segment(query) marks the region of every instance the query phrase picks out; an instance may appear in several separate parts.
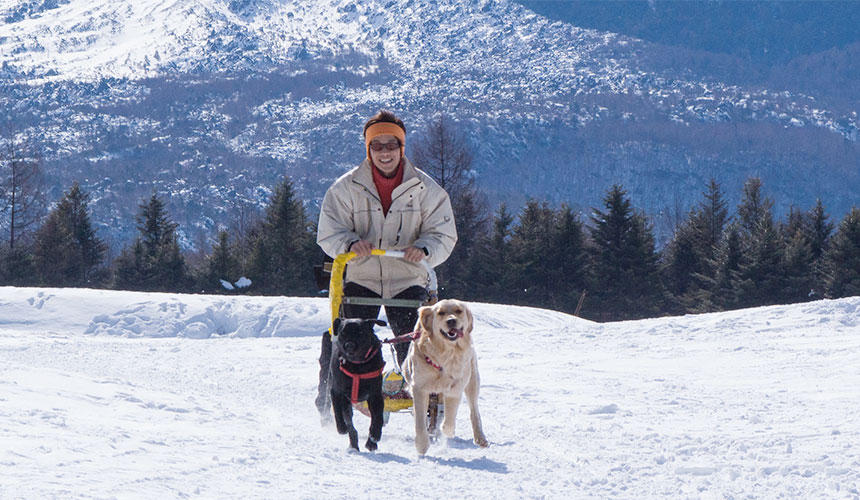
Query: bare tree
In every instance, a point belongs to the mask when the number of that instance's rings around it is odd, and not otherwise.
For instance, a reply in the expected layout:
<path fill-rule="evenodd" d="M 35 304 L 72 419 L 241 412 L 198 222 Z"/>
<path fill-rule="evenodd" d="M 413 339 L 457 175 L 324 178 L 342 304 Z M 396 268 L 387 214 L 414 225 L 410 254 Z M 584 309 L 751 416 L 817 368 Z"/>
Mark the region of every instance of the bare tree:
<path fill-rule="evenodd" d="M 262 222 L 262 215 L 260 209 L 255 206 L 253 201 L 243 196 L 239 196 L 234 199 L 231 209 L 232 220 L 227 230 L 232 238 L 235 249 L 235 255 L 239 263 L 239 269 L 244 273 L 248 271 L 253 243 L 256 239 L 259 226 Z"/>
<path fill-rule="evenodd" d="M 425 132 L 412 142 L 411 151 L 411 158 L 415 165 L 432 177 L 448 192 L 452 204 L 458 236 L 458 242 L 451 256 L 437 271 L 445 295 L 463 297 L 466 290 L 465 277 L 475 261 L 478 242 L 489 233 L 491 216 L 486 198 L 476 186 L 472 170 L 473 152 L 467 136 L 457 122 L 440 113 L 431 122 Z"/>
<path fill-rule="evenodd" d="M 433 118 L 426 131 L 417 141 L 413 142 L 411 149 L 411 157 L 414 163 L 437 181 L 442 188 L 446 190 L 453 201 L 459 199 L 463 193 L 474 189 L 474 183 L 471 173 L 473 159 L 472 148 L 466 135 L 458 124 L 445 115 L 440 113 Z"/>
<path fill-rule="evenodd" d="M 8 228 L 9 238 L 9 249 L 14 250 L 17 243 L 25 233 L 43 218 L 45 210 L 45 197 L 40 158 L 35 154 L 31 154 L 28 141 L 12 135 L 6 138 L 0 154 L 0 215 L 2 215 L 2 223 Z"/>

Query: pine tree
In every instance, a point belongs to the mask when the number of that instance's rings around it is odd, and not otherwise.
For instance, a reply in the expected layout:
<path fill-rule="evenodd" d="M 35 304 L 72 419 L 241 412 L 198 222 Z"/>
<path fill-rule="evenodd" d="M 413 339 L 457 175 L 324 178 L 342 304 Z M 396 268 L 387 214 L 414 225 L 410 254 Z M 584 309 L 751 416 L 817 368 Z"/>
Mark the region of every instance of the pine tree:
<path fill-rule="evenodd" d="M 723 198 L 720 186 L 713 177 L 709 183 L 707 191 L 704 195 L 704 200 L 700 203 L 698 211 L 693 216 L 692 224 L 699 236 L 700 250 L 706 259 L 713 259 L 718 245 L 722 238 L 725 225 L 729 221 L 727 203 Z"/>
<path fill-rule="evenodd" d="M 739 224 L 735 222 L 728 225 L 724 231 L 724 235 L 718 247 L 712 266 L 714 273 L 713 277 L 702 276 L 706 285 L 698 296 L 704 311 L 732 309 L 738 307 L 739 299 L 734 283 L 745 261 L 743 243 Z"/>
<path fill-rule="evenodd" d="M 701 312 L 709 310 L 707 305 L 714 302 L 706 296 L 715 275 L 714 262 L 728 217 L 727 204 L 723 199 L 719 184 L 712 178 L 702 201 L 690 213 L 686 221 L 678 230 L 664 251 L 664 263 L 663 272 L 666 279 L 668 289 L 675 299 L 669 310 L 675 313 L 690 312 Z"/>
<path fill-rule="evenodd" d="M 529 200 L 520 214 L 518 223 L 513 229 L 510 242 L 511 250 L 511 261 L 509 270 L 513 272 L 515 294 L 508 299 L 518 304 L 534 306 L 544 305 L 548 303 L 550 293 L 547 286 L 552 278 L 552 263 L 548 257 L 549 250 L 547 244 L 551 241 L 553 226 L 553 213 L 546 202 L 540 203 L 534 200 Z"/>
<path fill-rule="evenodd" d="M 128 290 L 138 290 L 147 291 L 151 281 L 150 277 L 146 271 L 151 267 L 150 263 L 146 261 L 144 248 L 141 239 L 138 237 L 132 244 L 131 248 L 124 249 L 120 256 L 115 260 L 114 283 L 114 288 Z"/>
<path fill-rule="evenodd" d="M 149 201 L 140 205 L 140 211 L 137 217 L 137 228 L 140 234 L 130 248 L 126 248 L 118 259 L 115 280 L 115 287 L 121 289 L 148 291 L 185 291 L 188 286 L 186 265 L 180 250 L 176 233 L 178 225 L 170 220 L 163 203 L 154 192 Z"/>
<path fill-rule="evenodd" d="M 548 286 L 550 293 L 549 306 L 555 309 L 572 313 L 575 312 L 581 294 L 587 291 L 590 265 L 586 240 L 583 223 L 568 205 L 564 205 L 556 212 L 554 232 L 549 243 L 548 261 L 552 263 L 553 269 Z"/>
<path fill-rule="evenodd" d="M 815 260 L 811 245 L 812 230 L 810 226 L 811 218 L 792 207 L 789 214 L 787 223 L 782 225 L 780 229 L 784 249 L 783 270 L 784 287 L 780 297 L 779 303 L 796 303 L 810 300 L 814 296 L 815 266 Z"/>
<path fill-rule="evenodd" d="M 4 284 L 14 286 L 29 286 L 38 285 L 35 276 L 35 270 L 31 245 L 25 239 L 23 242 L 19 241 L 14 248 L 10 248 L 5 245 L 0 246 L 0 275 Z"/>
<path fill-rule="evenodd" d="M 547 203 L 530 200 L 522 210 L 518 223 L 513 229 L 510 241 L 510 258 L 508 272 L 512 273 L 512 288 L 514 292 L 508 299 L 518 304 L 549 308 L 574 313 L 581 292 L 587 288 L 588 257 L 586 252 L 582 225 L 569 207 L 564 206 L 558 211 L 551 209 Z"/>
<path fill-rule="evenodd" d="M 597 299 L 603 319 L 629 319 L 645 317 L 655 314 L 661 305 L 665 291 L 660 280 L 653 235 L 643 215 L 634 212 L 622 186 L 614 185 L 604 198 L 605 212 L 595 209 L 591 218 L 593 226 L 591 234 L 595 253 L 593 269 L 594 293 L 592 297 Z"/>
<path fill-rule="evenodd" d="M 810 300 L 814 297 L 815 275 L 813 254 L 806 235 L 801 232 L 797 232 L 793 234 L 784 234 L 783 239 L 784 250 L 783 275 L 784 284 L 779 303 L 796 303 Z"/>
<path fill-rule="evenodd" d="M 76 277 L 76 270 L 78 259 L 73 235 L 62 222 L 53 212 L 46 220 L 36 233 L 36 240 L 33 247 L 33 264 L 41 286 L 65 286 L 71 277 Z"/>
<path fill-rule="evenodd" d="M 785 286 L 783 258 L 785 250 L 784 243 L 774 223 L 771 211 L 773 201 L 763 195 L 761 181 L 757 178 L 751 178 L 745 183 L 743 200 L 738 208 L 742 241 L 745 257 L 732 281 L 739 307 L 753 307 L 774 304 L 781 302 Z"/>
<path fill-rule="evenodd" d="M 514 292 L 513 283 L 516 279 L 511 269 L 510 241 L 511 233 L 511 228 L 514 218 L 507 210 L 506 205 L 502 204 L 499 207 L 493 220 L 493 230 L 491 234 L 479 240 L 476 252 L 475 270 L 473 287 L 475 291 L 475 299 L 488 302 L 505 303 L 512 303 L 510 298 Z"/>
<path fill-rule="evenodd" d="M 825 283 L 828 297 L 836 298 L 860 295 L 860 208 L 854 207 L 839 224 L 836 234 L 831 239 L 829 248 L 825 255 Z"/>
<path fill-rule="evenodd" d="M 828 246 L 829 240 L 834 228 L 834 224 L 828 221 L 829 217 L 820 198 L 816 200 L 816 205 L 810 211 L 808 215 L 809 220 L 810 244 L 810 249 L 815 260 L 820 259 L 826 251 Z"/>
<path fill-rule="evenodd" d="M 690 219 L 680 226 L 664 250 L 662 271 L 668 292 L 675 298 L 669 306 L 669 310 L 677 315 L 687 311 L 689 307 L 696 309 L 694 305 L 690 305 L 683 299 L 696 293 L 699 282 L 695 277 L 706 274 L 707 259 L 701 253 L 700 241 L 691 222 L 693 214 L 691 213 Z"/>
<path fill-rule="evenodd" d="M 260 293 L 280 295 L 312 295 L 316 292 L 313 276 L 313 264 L 323 260 L 315 244 L 314 231 L 306 216 L 302 202 L 295 197 L 292 184 L 287 177 L 277 188 L 254 240 L 250 265 L 254 290 Z"/>
<path fill-rule="evenodd" d="M 773 201 L 762 194 L 762 181 L 756 177 L 751 177 L 744 183 L 743 190 L 742 201 L 737 210 L 741 225 L 741 229 L 749 234 L 755 233 L 763 220 L 768 219 L 772 222 L 772 216 L 771 212 Z"/>
<path fill-rule="evenodd" d="M 42 284 L 53 286 L 79 286 L 92 283 L 99 267 L 103 262 L 106 250 L 106 244 L 98 238 L 90 221 L 88 209 L 89 195 L 83 191 L 76 181 L 51 212 L 45 222 L 36 234 L 34 246 L 34 261 L 37 274 Z"/>
<path fill-rule="evenodd" d="M 475 276 L 479 242 L 489 234 L 490 218 L 485 200 L 482 194 L 475 189 L 471 196 L 460 196 L 452 201 L 452 208 L 455 215 L 455 223 L 458 237 L 458 241 L 448 259 L 436 269 L 440 287 L 440 297 L 456 297 L 467 300 L 474 291 L 471 284 Z"/>
<path fill-rule="evenodd" d="M 826 254 L 834 227 L 833 223 L 828 220 L 830 216 L 826 213 L 821 199 L 817 199 L 815 207 L 809 212 L 808 217 L 809 245 L 813 260 L 813 271 L 814 275 L 813 284 L 814 298 L 820 297 L 824 295 L 825 285 L 825 272 L 824 267 Z"/>
<path fill-rule="evenodd" d="M 228 232 L 223 230 L 218 233 L 218 242 L 213 248 L 212 253 L 207 260 L 206 267 L 202 280 L 200 284 L 202 289 L 207 291 L 223 293 L 229 290 L 222 285 L 222 280 L 232 284 L 239 278 L 241 273 L 238 261 L 234 255 Z"/>

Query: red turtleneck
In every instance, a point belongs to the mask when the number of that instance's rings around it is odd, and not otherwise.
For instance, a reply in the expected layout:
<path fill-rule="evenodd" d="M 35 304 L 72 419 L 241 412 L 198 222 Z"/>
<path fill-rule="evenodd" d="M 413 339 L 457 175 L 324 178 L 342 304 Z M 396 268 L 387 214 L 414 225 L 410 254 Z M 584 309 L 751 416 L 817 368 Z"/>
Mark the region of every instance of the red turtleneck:
<path fill-rule="evenodd" d="M 402 183 L 404 168 L 404 161 L 401 159 L 394 176 L 390 178 L 384 176 L 378 168 L 372 165 L 373 180 L 379 194 L 384 214 L 386 217 L 392 202 L 392 193 L 394 189 Z"/>

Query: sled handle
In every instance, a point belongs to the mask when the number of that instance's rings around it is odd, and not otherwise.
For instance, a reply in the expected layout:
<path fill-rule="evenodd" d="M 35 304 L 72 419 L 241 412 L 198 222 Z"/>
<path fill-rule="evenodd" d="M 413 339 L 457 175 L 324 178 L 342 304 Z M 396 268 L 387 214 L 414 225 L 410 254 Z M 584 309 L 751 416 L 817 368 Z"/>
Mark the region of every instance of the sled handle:
<path fill-rule="evenodd" d="M 338 255 L 332 263 L 329 293 L 331 312 L 331 319 L 332 325 L 329 329 L 329 333 L 333 335 L 333 325 L 334 321 L 339 315 L 340 308 L 343 298 L 343 275 L 347 263 L 358 255 L 354 252 L 349 252 Z M 422 258 L 421 263 L 428 272 L 429 280 L 429 287 L 431 295 L 436 293 L 438 285 L 436 273 L 426 260 Z M 383 255 L 396 258 L 405 258 L 405 252 L 398 250 L 390 250 L 372 249 L 370 255 L 383 256 Z"/>
<path fill-rule="evenodd" d="M 426 259 L 422 259 L 420 262 L 428 273 L 429 278 L 428 289 L 432 292 L 438 291 L 437 277 L 434 268 L 430 266 Z M 397 258 L 405 258 L 405 251 L 399 250 L 372 250 L 372 255 L 384 255 Z M 382 253 L 377 254 L 377 251 Z"/>

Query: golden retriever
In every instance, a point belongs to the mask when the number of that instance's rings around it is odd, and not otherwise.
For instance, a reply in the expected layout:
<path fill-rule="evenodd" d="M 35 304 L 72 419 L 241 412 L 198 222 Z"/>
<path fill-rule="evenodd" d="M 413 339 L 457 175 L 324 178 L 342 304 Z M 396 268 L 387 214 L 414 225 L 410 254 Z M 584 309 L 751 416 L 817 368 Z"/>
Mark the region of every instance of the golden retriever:
<path fill-rule="evenodd" d="M 443 433 L 449 438 L 454 436 L 457 411 L 464 392 L 469 404 L 474 443 L 481 447 L 488 447 L 488 442 L 483 432 L 478 406 L 479 385 L 480 385 L 476 353 L 473 347 L 471 335 L 473 326 L 472 314 L 467 305 L 460 301 L 448 299 L 419 309 L 419 318 L 417 324 L 418 337 L 411 344 L 404 366 L 404 376 L 410 388 L 414 403 L 415 430 L 416 434 L 415 443 L 419 455 L 424 455 L 429 447 L 429 436 L 427 426 L 427 415 L 429 396 L 434 393 L 439 394 L 439 400 L 444 403 Z"/>

